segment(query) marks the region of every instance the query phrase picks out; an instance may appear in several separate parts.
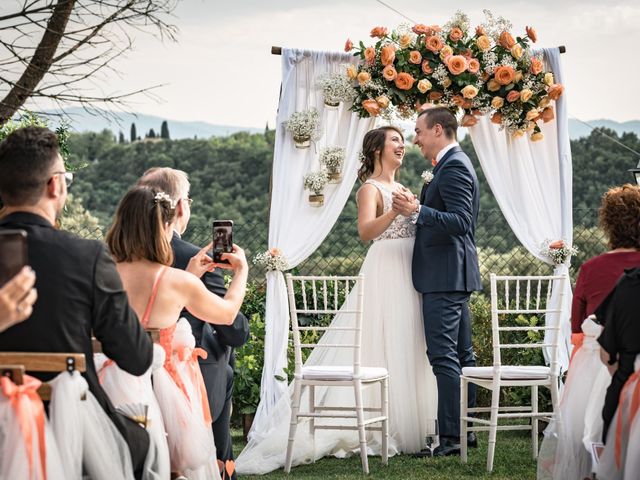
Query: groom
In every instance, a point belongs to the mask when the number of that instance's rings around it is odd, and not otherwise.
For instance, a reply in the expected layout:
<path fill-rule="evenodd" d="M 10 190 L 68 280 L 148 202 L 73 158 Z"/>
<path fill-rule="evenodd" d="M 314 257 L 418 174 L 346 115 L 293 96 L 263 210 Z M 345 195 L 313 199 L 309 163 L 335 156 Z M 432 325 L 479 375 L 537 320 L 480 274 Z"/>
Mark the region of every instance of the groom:
<path fill-rule="evenodd" d="M 423 317 L 428 356 L 438 383 L 438 416 L 440 443 L 434 454 L 439 456 L 460 454 L 460 377 L 462 367 L 475 366 L 475 359 L 471 341 L 471 326 L 468 302 L 471 292 L 481 290 L 481 285 L 474 234 L 479 207 L 479 190 L 477 177 L 469 159 L 456 142 L 457 120 L 447 108 L 436 107 L 422 111 L 416 121 L 414 142 L 420 149 L 423 156 L 434 165 L 432 182 L 424 185 L 419 200 L 409 193 L 394 193 L 393 209 L 402 215 L 416 215 L 417 231 L 413 255 L 412 271 L 414 288 L 423 295 Z M 475 406 L 475 388 L 469 385 L 469 406 Z M 470 434 L 468 439 L 470 446 L 478 445 L 474 435 Z"/>

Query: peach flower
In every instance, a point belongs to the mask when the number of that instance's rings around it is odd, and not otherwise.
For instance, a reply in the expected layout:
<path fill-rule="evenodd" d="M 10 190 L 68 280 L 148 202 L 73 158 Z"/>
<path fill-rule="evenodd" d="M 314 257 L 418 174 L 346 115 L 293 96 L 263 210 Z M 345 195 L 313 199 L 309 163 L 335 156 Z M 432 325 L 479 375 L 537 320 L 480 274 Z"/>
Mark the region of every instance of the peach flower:
<path fill-rule="evenodd" d="M 353 42 L 349 39 L 347 39 L 345 44 L 344 51 L 347 52 L 351 51 L 353 48 Z"/>
<path fill-rule="evenodd" d="M 517 130 L 511 134 L 512 138 L 512 139 L 516 139 L 521 137 L 525 135 L 523 134 L 526 133 L 522 130 Z"/>
<path fill-rule="evenodd" d="M 544 76 L 544 83 L 548 86 L 550 86 L 554 84 L 554 77 L 552 72 L 547 72 Z"/>
<path fill-rule="evenodd" d="M 530 110 L 529 110 L 526 115 L 526 120 L 530 121 L 535 120 L 538 118 L 540 113 L 538 109 L 534 108 Z"/>
<path fill-rule="evenodd" d="M 486 35 L 486 33 L 483 26 L 481 25 L 480 25 L 476 27 L 475 32 L 476 37 L 480 37 L 481 36 Z"/>
<path fill-rule="evenodd" d="M 500 35 L 499 40 L 499 44 L 504 48 L 508 50 L 510 50 L 515 44 L 516 43 L 514 39 L 511 34 L 507 31 L 503 31 Z"/>
<path fill-rule="evenodd" d="M 492 115 L 491 120 L 491 122 L 498 125 L 502 123 L 502 114 L 498 112 L 496 112 Z"/>
<path fill-rule="evenodd" d="M 460 95 L 454 95 L 451 100 L 457 107 L 462 107 L 464 103 L 464 98 Z"/>
<path fill-rule="evenodd" d="M 461 29 L 459 27 L 455 27 L 453 28 L 452 28 L 449 34 L 449 37 L 451 41 L 456 42 L 463 38 L 463 33 Z"/>
<path fill-rule="evenodd" d="M 269 250 L 269 254 L 274 257 L 277 256 L 281 255 L 281 253 L 280 249 L 274 247 Z"/>
<path fill-rule="evenodd" d="M 506 99 L 507 99 L 508 102 L 512 103 L 520 99 L 520 92 L 519 92 L 515 90 L 511 90 L 507 95 Z"/>
<path fill-rule="evenodd" d="M 397 75 L 397 72 L 393 65 L 387 65 L 383 70 L 383 77 L 388 81 L 394 81 Z"/>
<path fill-rule="evenodd" d="M 493 97 L 491 104 L 492 108 L 497 109 L 501 108 L 504 104 L 504 100 L 502 97 L 496 96 L 497 97 Z"/>
<path fill-rule="evenodd" d="M 364 84 L 371 79 L 371 75 L 367 72 L 366 71 L 362 71 L 357 75 L 357 79 L 360 85 L 362 85 Z"/>
<path fill-rule="evenodd" d="M 425 43 L 426 48 L 433 52 L 439 52 L 444 46 L 444 44 L 441 38 L 437 36 L 433 35 L 426 38 Z"/>
<path fill-rule="evenodd" d="M 500 90 L 501 86 L 496 80 L 492 78 L 487 82 L 487 86 L 488 90 L 493 92 L 496 91 Z"/>
<path fill-rule="evenodd" d="M 541 132 L 536 132 L 532 134 L 530 138 L 532 142 L 536 142 L 541 140 L 545 137 L 544 136 Z"/>
<path fill-rule="evenodd" d="M 423 24 L 417 24 L 412 27 L 412 31 L 416 34 L 418 35 L 423 34 L 425 35 L 431 32 L 431 28 Z"/>
<path fill-rule="evenodd" d="M 394 63 L 395 57 L 395 47 L 391 45 L 387 45 L 382 47 L 380 55 L 380 60 L 382 64 L 386 66 Z"/>
<path fill-rule="evenodd" d="M 551 102 L 551 101 L 548 97 L 544 96 L 540 101 L 539 100 L 538 107 L 543 109 L 549 106 Z"/>
<path fill-rule="evenodd" d="M 537 35 L 535 29 L 532 27 L 527 26 L 526 29 L 526 33 L 527 35 L 531 40 L 534 44 L 537 40 Z"/>
<path fill-rule="evenodd" d="M 387 35 L 388 30 L 384 27 L 379 26 L 374 28 L 370 31 L 370 36 L 373 37 L 381 38 Z"/>
<path fill-rule="evenodd" d="M 464 127 L 470 127 L 475 125 L 478 123 L 478 119 L 475 116 L 467 114 L 465 115 L 464 115 L 461 121 L 461 126 Z"/>
<path fill-rule="evenodd" d="M 548 91 L 548 95 L 551 100 L 558 100 L 558 98 L 562 95 L 564 88 L 561 84 L 555 84 L 551 85 Z"/>
<path fill-rule="evenodd" d="M 523 77 L 523 74 L 521 70 L 517 70 L 515 73 L 514 80 L 515 83 L 517 83 L 521 81 Z"/>
<path fill-rule="evenodd" d="M 376 98 L 376 100 L 377 104 L 383 109 L 385 109 L 389 107 L 390 101 L 388 97 L 384 95 L 382 95 Z"/>
<path fill-rule="evenodd" d="M 444 88 L 448 88 L 452 83 L 451 79 L 448 77 L 446 77 L 441 83 Z"/>
<path fill-rule="evenodd" d="M 409 62 L 413 64 L 419 65 L 422 61 L 422 57 L 419 51 L 414 50 L 410 52 L 409 58 Z"/>
<path fill-rule="evenodd" d="M 395 80 L 395 84 L 398 89 L 403 90 L 410 90 L 413 86 L 415 80 L 410 74 L 405 72 L 400 72 L 397 76 Z"/>
<path fill-rule="evenodd" d="M 412 41 L 412 37 L 408 34 L 403 34 L 399 39 L 399 44 L 402 49 L 406 48 L 410 45 Z"/>
<path fill-rule="evenodd" d="M 422 63 L 422 69 L 423 73 L 428 74 L 429 74 L 433 73 L 433 69 L 430 67 L 429 62 L 428 60 L 424 60 Z"/>
<path fill-rule="evenodd" d="M 491 41 L 489 37 L 485 35 L 482 35 L 476 39 L 476 44 L 481 51 L 486 51 L 490 49 L 491 47 Z"/>
<path fill-rule="evenodd" d="M 375 59 L 376 53 L 374 48 L 372 47 L 367 47 L 364 53 L 365 59 L 368 64 L 373 64 L 375 63 Z"/>
<path fill-rule="evenodd" d="M 565 247 L 564 241 L 562 240 L 557 240 L 551 243 L 547 246 L 551 249 L 560 249 Z"/>
<path fill-rule="evenodd" d="M 468 71 L 471 73 L 478 73 L 480 66 L 478 59 L 474 58 L 472 58 L 468 60 Z"/>
<path fill-rule="evenodd" d="M 543 68 L 543 64 L 541 60 L 539 58 L 533 57 L 531 60 L 530 72 L 535 75 L 536 75 L 542 72 Z"/>
<path fill-rule="evenodd" d="M 422 79 L 417 83 L 417 88 L 420 92 L 424 94 L 425 93 L 432 88 L 432 85 L 430 81 L 426 79 Z"/>
<path fill-rule="evenodd" d="M 374 117 L 378 115 L 379 115 L 381 109 L 376 100 L 370 99 L 362 101 L 362 106 L 370 115 Z"/>
<path fill-rule="evenodd" d="M 512 56 L 517 60 L 518 60 L 522 57 L 524 52 L 523 51 L 522 46 L 517 43 L 511 47 L 510 51 Z"/>
<path fill-rule="evenodd" d="M 522 102 L 526 102 L 531 99 L 532 95 L 533 97 L 533 93 L 530 89 L 526 88 L 520 92 L 520 99 Z"/>
<path fill-rule="evenodd" d="M 471 109 L 473 103 L 471 99 L 465 99 L 462 106 L 463 106 L 464 109 Z M 475 109 L 470 112 L 474 115 L 480 115 L 480 114 L 479 110 Z"/>
<path fill-rule="evenodd" d="M 446 45 L 440 50 L 439 57 L 445 62 L 447 58 L 453 54 L 453 50 L 450 46 Z"/>
<path fill-rule="evenodd" d="M 513 82 L 515 78 L 515 73 L 514 69 L 510 66 L 501 66 L 495 69 L 494 76 L 496 81 L 501 85 L 507 85 Z"/>
<path fill-rule="evenodd" d="M 433 102 L 439 101 L 443 97 L 443 93 L 439 91 L 433 91 L 429 93 L 429 100 Z"/>
<path fill-rule="evenodd" d="M 357 76 L 357 69 L 355 65 L 349 65 L 347 68 L 347 75 L 349 79 L 354 80 Z"/>
<path fill-rule="evenodd" d="M 554 112 L 552 107 L 547 107 L 542 111 L 541 118 L 545 124 L 546 123 L 547 123 L 555 118 L 554 116 Z"/>
<path fill-rule="evenodd" d="M 478 92 L 478 88 L 472 85 L 466 85 L 461 91 L 463 97 L 467 99 L 471 99 L 477 96 Z"/>
<path fill-rule="evenodd" d="M 447 60 L 447 66 L 450 72 L 454 75 L 458 75 L 466 71 L 467 67 L 467 61 L 465 57 L 460 55 L 450 55 Z"/>

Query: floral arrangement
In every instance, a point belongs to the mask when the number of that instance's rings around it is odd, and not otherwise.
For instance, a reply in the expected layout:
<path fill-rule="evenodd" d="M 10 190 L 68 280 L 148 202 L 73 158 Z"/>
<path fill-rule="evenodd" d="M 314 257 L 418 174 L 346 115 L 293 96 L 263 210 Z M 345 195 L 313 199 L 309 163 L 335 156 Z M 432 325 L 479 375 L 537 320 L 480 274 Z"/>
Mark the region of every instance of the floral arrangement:
<path fill-rule="evenodd" d="M 551 100 L 557 100 L 563 92 L 563 86 L 554 82 L 553 73 L 545 71 L 541 57 L 532 53 L 529 43 L 538 40 L 534 28 L 526 27 L 525 35 L 513 37 L 511 23 L 501 17 L 496 18 L 485 9 L 486 22 L 471 30 L 469 17 L 459 10 L 445 26 L 416 24 L 412 27 L 405 24 L 391 31 L 384 27 L 375 27 L 371 32 L 371 37 L 377 39 L 374 45 L 366 46 L 361 40 L 357 48 L 349 39 L 344 47 L 362 60 L 360 66 L 347 66 L 347 75 L 354 83 L 357 95 L 351 108 L 362 117 L 382 115 L 388 117 L 395 115 L 407 118 L 411 116 L 426 103 L 442 105 L 462 114 L 461 125 L 467 127 L 476 125 L 478 115 L 490 115 L 493 122 L 502 126 L 515 138 L 530 132 L 532 141 L 543 139 L 537 121 L 548 122 L 554 118 Z"/>
<path fill-rule="evenodd" d="M 430 184 L 434 177 L 434 175 L 431 170 L 426 170 L 422 172 L 421 177 L 423 180 L 424 184 Z"/>
<path fill-rule="evenodd" d="M 304 189 L 314 192 L 315 195 L 321 195 L 324 188 L 327 184 L 329 180 L 326 170 L 320 170 L 316 171 L 312 171 L 304 176 Z"/>
<path fill-rule="evenodd" d="M 324 97 L 325 104 L 331 106 L 337 106 L 340 102 L 351 103 L 356 96 L 356 92 L 350 80 L 342 73 L 334 73 L 336 72 L 323 75 L 318 79 L 318 86 L 322 89 Z"/>
<path fill-rule="evenodd" d="M 562 240 L 551 241 L 546 239 L 542 244 L 540 254 L 550 260 L 556 265 L 560 265 L 565 263 L 569 257 L 578 253 L 578 249 L 572 246 L 568 245 Z"/>
<path fill-rule="evenodd" d="M 338 146 L 334 146 L 332 147 L 328 147 L 322 150 L 319 157 L 320 162 L 326 170 L 330 172 L 334 172 L 341 171 L 345 159 L 346 153 L 346 148 Z"/>
<path fill-rule="evenodd" d="M 289 264 L 286 258 L 278 248 L 272 248 L 256 255 L 253 260 L 254 265 L 261 267 L 268 271 L 284 271 L 289 269 Z"/>
<path fill-rule="evenodd" d="M 317 109 L 311 108 L 312 109 L 292 113 L 288 121 L 285 122 L 285 127 L 287 131 L 291 132 L 295 141 L 310 140 L 317 140 L 319 137 L 320 118 Z"/>

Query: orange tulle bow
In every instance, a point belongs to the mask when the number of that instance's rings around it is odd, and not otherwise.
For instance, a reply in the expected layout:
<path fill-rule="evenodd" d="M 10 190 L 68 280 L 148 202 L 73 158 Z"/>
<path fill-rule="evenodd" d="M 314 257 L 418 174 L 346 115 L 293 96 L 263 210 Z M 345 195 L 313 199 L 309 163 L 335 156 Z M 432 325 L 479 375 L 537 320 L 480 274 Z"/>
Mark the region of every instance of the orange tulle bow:
<path fill-rule="evenodd" d="M 632 383 L 636 382 L 635 388 L 631 395 L 629 414 L 627 425 L 632 425 L 634 419 L 640 408 L 640 371 L 637 371 L 629 377 L 622 390 L 619 401 L 615 445 L 615 458 L 618 469 L 621 469 L 622 436 L 622 431 L 623 403 L 627 390 L 631 387 Z"/>
<path fill-rule="evenodd" d="M 192 349 L 183 345 L 181 345 L 175 349 L 180 361 L 187 361 L 188 368 L 192 383 L 198 387 L 200 393 L 201 405 L 205 422 L 212 423 L 212 419 L 208 399 L 206 388 L 198 363 L 198 358 L 206 359 L 208 355 L 206 351 L 199 347 Z"/>
<path fill-rule="evenodd" d="M 571 354 L 570 362 L 570 364 L 578 350 L 582 347 L 584 340 L 584 333 L 572 333 L 571 336 L 571 342 L 574 347 Z"/>
<path fill-rule="evenodd" d="M 9 399 L 16 414 L 24 440 L 29 463 L 30 477 L 33 477 L 34 461 L 33 443 L 34 439 L 34 435 L 37 435 L 40 457 L 40 466 L 43 478 L 46 479 L 46 456 L 45 433 L 45 415 L 43 403 L 36 390 L 41 386 L 41 381 L 28 375 L 24 375 L 24 383 L 21 385 L 16 385 L 7 377 L 0 377 L 0 387 L 3 395 Z M 33 431 L 33 422 L 35 420 L 37 431 Z"/>

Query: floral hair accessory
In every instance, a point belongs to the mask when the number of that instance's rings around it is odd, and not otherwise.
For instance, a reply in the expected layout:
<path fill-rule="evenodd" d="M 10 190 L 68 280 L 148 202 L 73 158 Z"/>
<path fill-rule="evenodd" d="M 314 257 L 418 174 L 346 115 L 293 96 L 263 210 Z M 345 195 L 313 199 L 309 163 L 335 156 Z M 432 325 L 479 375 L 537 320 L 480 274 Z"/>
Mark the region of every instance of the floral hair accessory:
<path fill-rule="evenodd" d="M 154 197 L 154 203 L 157 204 L 164 202 L 170 203 L 169 204 L 171 209 L 175 209 L 177 202 L 170 197 L 167 193 L 161 191 L 161 192 L 156 193 Z"/>

